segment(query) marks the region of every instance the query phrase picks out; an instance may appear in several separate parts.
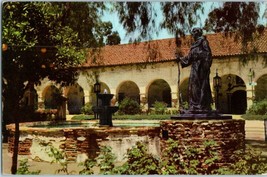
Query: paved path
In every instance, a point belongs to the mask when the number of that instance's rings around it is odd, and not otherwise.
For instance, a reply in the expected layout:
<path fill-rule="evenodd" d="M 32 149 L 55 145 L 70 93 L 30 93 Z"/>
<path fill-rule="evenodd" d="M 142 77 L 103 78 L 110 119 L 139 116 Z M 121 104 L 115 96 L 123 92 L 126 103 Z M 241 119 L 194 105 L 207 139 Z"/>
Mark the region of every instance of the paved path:
<path fill-rule="evenodd" d="M 263 141 L 265 140 L 264 129 L 264 122 L 262 121 L 246 121 L 245 127 L 246 131 L 246 139 L 249 140 L 256 140 Z M 29 159 L 30 170 L 41 170 L 41 174 L 46 175 L 50 174 L 51 175 L 55 174 L 55 171 L 61 168 L 59 164 L 51 164 L 48 162 L 36 162 Z M 4 143 L 2 145 L 2 149 L 1 174 L 6 175 L 10 174 L 11 165 L 12 161 L 12 156 L 7 150 L 7 145 L 8 144 Z M 70 163 L 69 166 L 69 171 L 73 171 L 74 169 L 76 175 L 79 174 L 77 173 L 83 169 L 80 165 L 79 167 L 77 163 Z M 234 115 L 233 117 L 234 119 L 238 119 L 241 117 L 239 116 Z M 70 120 L 72 116 L 69 116 L 68 120 Z M 96 171 L 99 169 L 95 169 Z M 59 174 L 63 174 L 65 173 L 61 173 Z"/>

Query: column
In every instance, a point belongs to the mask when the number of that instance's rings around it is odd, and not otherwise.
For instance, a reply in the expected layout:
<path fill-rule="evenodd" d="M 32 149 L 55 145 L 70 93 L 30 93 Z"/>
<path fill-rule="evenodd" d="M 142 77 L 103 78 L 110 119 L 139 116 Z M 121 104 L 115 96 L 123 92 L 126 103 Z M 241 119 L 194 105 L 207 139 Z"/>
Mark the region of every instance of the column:
<path fill-rule="evenodd" d="M 42 91 L 37 91 L 38 99 L 38 109 L 45 109 L 44 101 L 42 97 Z"/>
<path fill-rule="evenodd" d="M 248 84 L 247 86 L 246 84 L 247 91 L 246 89 L 247 93 L 247 109 L 248 109 L 252 106 L 253 102 L 253 91 L 252 86 Z"/>
<path fill-rule="evenodd" d="M 173 85 L 175 86 L 171 86 L 171 95 L 172 103 L 172 107 L 177 108 L 179 107 L 179 97 L 178 93 L 179 95 L 178 85 Z"/>

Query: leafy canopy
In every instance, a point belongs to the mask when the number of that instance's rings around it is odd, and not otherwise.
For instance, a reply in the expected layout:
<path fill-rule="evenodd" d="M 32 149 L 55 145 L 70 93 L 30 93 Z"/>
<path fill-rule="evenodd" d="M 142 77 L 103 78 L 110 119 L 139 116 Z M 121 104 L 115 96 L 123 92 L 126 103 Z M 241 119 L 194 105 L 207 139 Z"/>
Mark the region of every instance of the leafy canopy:
<path fill-rule="evenodd" d="M 263 2 L 214 2 L 213 6 L 209 10 L 205 6 L 207 2 L 161 2 L 159 6 L 157 2 L 149 2 L 125 2 L 115 3 L 116 10 L 118 11 L 120 22 L 122 23 L 128 34 L 139 33 L 137 40 L 145 39 L 152 34 L 161 30 L 166 29 L 178 38 L 181 37 L 190 32 L 191 28 L 199 24 L 205 11 L 209 11 L 208 16 L 203 27 L 208 32 L 222 32 L 226 33 L 237 32 L 236 38 L 238 38 L 245 44 L 249 41 L 253 40 L 253 35 L 257 32 L 263 32 L 264 26 L 265 24 L 260 24 L 260 7 Z M 162 13 L 163 19 L 158 23 L 161 25 L 157 25 L 156 22 L 159 13 Z M 266 17 L 262 18 L 266 20 Z"/>
<path fill-rule="evenodd" d="M 3 44 L 7 45 L 7 49 L 3 53 L 3 75 L 7 82 L 13 78 L 11 77 L 21 76 L 20 80 L 24 82 L 29 81 L 37 83 L 41 79 L 46 77 L 59 83 L 64 85 L 73 82 L 77 76 L 77 72 L 74 68 L 83 63 L 86 58 L 86 48 L 103 46 L 107 43 L 112 43 L 112 39 L 107 42 L 106 38 L 109 36 L 113 36 L 117 37 L 115 44 L 120 43 L 120 38 L 112 30 L 112 26 L 111 22 L 102 22 L 100 18 L 101 14 L 106 8 L 104 3 L 100 2 L 93 2 L 89 3 L 85 2 L 7 2 L 3 4 Z M 10 70 L 15 71 L 15 73 L 9 73 Z"/>

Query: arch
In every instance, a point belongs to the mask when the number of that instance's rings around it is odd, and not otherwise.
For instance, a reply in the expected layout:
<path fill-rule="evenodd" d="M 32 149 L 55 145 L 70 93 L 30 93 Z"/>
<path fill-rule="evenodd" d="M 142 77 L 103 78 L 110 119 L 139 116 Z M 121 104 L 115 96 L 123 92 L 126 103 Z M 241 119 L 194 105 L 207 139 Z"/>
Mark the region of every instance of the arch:
<path fill-rule="evenodd" d="M 218 100 L 218 107 L 219 109 L 222 113 L 235 114 L 241 113 L 242 114 L 244 113 L 243 109 L 244 109 L 248 108 L 243 106 L 247 104 L 247 99 L 246 95 L 247 95 L 246 91 L 246 87 L 245 83 L 243 79 L 237 75 L 232 74 L 229 74 L 221 76 L 222 85 L 219 91 Z M 216 93 L 214 92 L 216 92 L 214 88 L 212 88 L 215 96 Z M 234 105 L 237 104 L 239 105 Z"/>
<path fill-rule="evenodd" d="M 256 101 L 260 101 L 264 99 L 267 99 L 267 93 L 266 95 L 267 85 L 267 74 L 265 74 L 263 75 L 257 79 L 256 83 L 258 84 L 255 87 L 255 99 Z"/>
<path fill-rule="evenodd" d="M 57 109 L 57 100 L 55 99 L 55 95 L 60 93 L 60 90 L 54 85 L 49 85 L 51 86 L 47 86 L 44 90 L 42 95 L 43 95 L 45 109 Z"/>
<path fill-rule="evenodd" d="M 67 95 L 66 95 L 68 99 L 67 102 L 69 114 L 79 114 L 81 113 L 81 109 L 84 105 L 85 103 L 84 95 L 84 91 L 82 87 L 78 84 L 76 82 L 76 84 L 69 86 L 68 89 Z"/>
<path fill-rule="evenodd" d="M 231 97 L 231 111 L 232 109 L 231 113 L 234 114 L 244 114 L 246 112 L 247 106 L 247 94 L 245 90 L 238 90 L 234 92 L 233 93 Z"/>
<path fill-rule="evenodd" d="M 156 79 L 158 80 L 154 80 L 148 88 L 148 106 L 150 107 L 154 106 L 152 105 L 157 101 L 161 102 L 165 102 L 166 103 L 168 107 L 170 107 L 172 106 L 171 99 L 172 101 L 171 94 L 171 89 L 169 85 L 165 80 L 161 79 Z"/>
<path fill-rule="evenodd" d="M 118 102 L 121 102 L 125 97 L 130 98 L 136 101 L 140 104 L 140 92 L 139 88 L 135 82 L 131 81 L 125 81 L 123 82 L 119 85 L 119 86 L 117 90 L 117 98 Z"/>
<path fill-rule="evenodd" d="M 24 106 L 30 108 L 32 110 L 37 110 L 38 108 L 38 95 L 36 89 L 35 89 L 33 84 L 32 83 L 28 83 L 27 85 L 24 93 L 21 102 L 23 105 Z"/>
<path fill-rule="evenodd" d="M 182 98 L 179 98 L 183 101 L 181 102 L 187 102 L 187 103 L 189 102 L 188 91 L 189 78 L 185 78 L 187 79 L 184 79 L 181 83 L 179 87 L 180 91 L 179 92 L 180 95 L 178 95 Z"/>

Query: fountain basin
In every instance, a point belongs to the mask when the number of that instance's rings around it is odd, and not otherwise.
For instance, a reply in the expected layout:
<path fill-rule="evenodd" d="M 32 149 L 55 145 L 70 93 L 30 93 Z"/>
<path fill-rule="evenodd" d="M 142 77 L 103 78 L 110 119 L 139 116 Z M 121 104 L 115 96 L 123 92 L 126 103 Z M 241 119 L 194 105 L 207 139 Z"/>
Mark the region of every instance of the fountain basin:
<path fill-rule="evenodd" d="M 64 121 L 60 122 L 54 122 L 46 121 L 44 122 L 36 122 L 22 123 L 20 124 L 19 155 L 32 160 L 37 159 L 43 161 L 52 161 L 52 158 L 48 156 L 47 151 L 48 147 L 47 144 L 51 144 L 58 149 L 65 151 L 67 161 L 82 162 L 89 157 L 97 157 L 101 146 L 110 146 L 117 158 L 117 162 L 122 162 L 126 159 L 123 159 L 128 149 L 135 145 L 137 141 L 144 141 L 148 146 L 149 152 L 156 155 L 160 155 L 160 130 L 159 123 L 146 121 L 145 122 L 139 121 L 130 121 L 126 122 L 122 121 L 114 121 L 114 127 L 106 126 L 98 126 L 97 121 L 72 121 L 68 122 Z M 11 124 L 6 126 L 10 134 L 8 141 L 8 149 L 9 153 L 13 153 L 15 125 Z"/>

